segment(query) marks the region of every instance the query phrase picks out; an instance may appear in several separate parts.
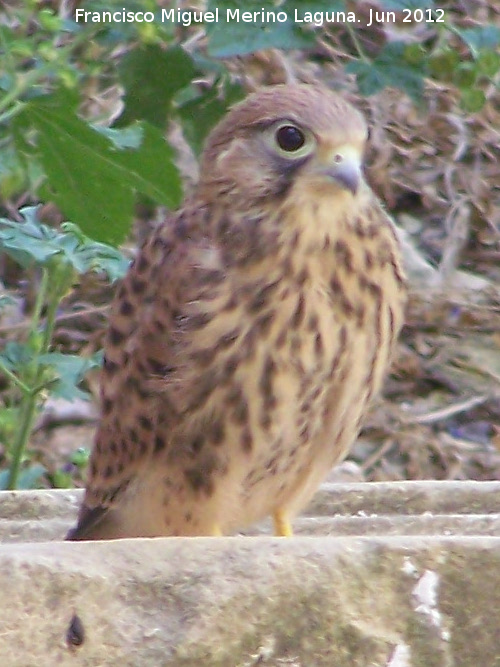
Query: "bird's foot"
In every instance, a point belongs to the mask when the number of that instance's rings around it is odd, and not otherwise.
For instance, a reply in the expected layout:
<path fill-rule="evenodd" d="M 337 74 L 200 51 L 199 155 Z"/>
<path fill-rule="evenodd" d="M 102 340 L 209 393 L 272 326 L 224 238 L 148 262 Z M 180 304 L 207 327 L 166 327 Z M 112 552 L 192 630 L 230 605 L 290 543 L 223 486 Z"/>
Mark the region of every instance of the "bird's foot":
<path fill-rule="evenodd" d="M 293 530 L 289 519 L 285 511 L 281 510 L 276 510 L 273 514 L 273 518 L 275 535 L 282 537 L 289 537 L 293 536 Z"/>

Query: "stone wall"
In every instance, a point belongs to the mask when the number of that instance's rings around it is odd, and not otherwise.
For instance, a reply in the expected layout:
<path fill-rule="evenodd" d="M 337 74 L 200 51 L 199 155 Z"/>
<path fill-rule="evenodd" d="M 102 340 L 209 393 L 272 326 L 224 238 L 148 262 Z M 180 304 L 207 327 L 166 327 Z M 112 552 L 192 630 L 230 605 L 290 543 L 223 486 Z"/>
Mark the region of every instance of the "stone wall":
<path fill-rule="evenodd" d="M 4 667 L 103 666 L 249 667 L 254 665 L 316 667 L 500 667 L 500 561 L 499 514 L 500 482 L 408 482 L 324 485 L 305 515 L 296 520 L 296 538 L 270 538 L 268 525 L 257 527 L 253 535 L 222 538 L 177 538 L 68 543 L 59 541 L 73 522 L 81 494 L 74 491 L 2 492 L 0 498 L 0 663 Z"/>

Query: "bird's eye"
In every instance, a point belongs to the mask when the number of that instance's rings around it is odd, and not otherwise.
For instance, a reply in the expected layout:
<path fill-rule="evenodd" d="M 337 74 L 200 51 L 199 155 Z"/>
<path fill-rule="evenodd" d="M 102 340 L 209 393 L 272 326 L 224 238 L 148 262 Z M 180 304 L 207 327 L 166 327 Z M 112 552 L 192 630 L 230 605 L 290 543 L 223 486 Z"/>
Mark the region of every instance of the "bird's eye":
<path fill-rule="evenodd" d="M 286 160 L 286 164 L 300 164 L 314 152 L 316 145 L 316 141 L 314 135 L 307 128 L 303 128 L 297 125 L 293 120 L 282 119 L 265 128 L 262 135 L 265 143 L 272 154 L 278 156 L 281 161 Z"/>
<path fill-rule="evenodd" d="M 295 152 L 304 146 L 306 139 L 304 133 L 297 127 L 293 125 L 283 125 L 277 129 L 275 136 L 277 144 L 283 151 L 290 152 Z"/>

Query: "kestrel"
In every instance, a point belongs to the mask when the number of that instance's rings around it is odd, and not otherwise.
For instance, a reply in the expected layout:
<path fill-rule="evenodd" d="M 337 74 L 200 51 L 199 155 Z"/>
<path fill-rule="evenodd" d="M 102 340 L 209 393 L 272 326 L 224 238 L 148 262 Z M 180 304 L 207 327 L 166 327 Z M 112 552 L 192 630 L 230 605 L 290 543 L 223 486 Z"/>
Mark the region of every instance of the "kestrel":
<path fill-rule="evenodd" d="M 338 95 L 320 86 L 300 84 L 268 87 L 235 106 L 210 134 L 201 160 L 200 179 L 194 194 L 150 236 L 143 246 L 115 296 L 106 337 L 101 393 L 102 413 L 90 462 L 86 492 L 76 528 L 69 532 L 68 539 L 103 539 L 142 536 L 225 535 L 271 514 L 277 535 L 291 535 L 290 520 L 309 500 L 330 469 L 345 456 L 358 433 L 370 400 L 380 388 L 403 320 L 405 284 L 394 226 L 362 175 L 362 163 L 368 128 L 361 114 Z"/>

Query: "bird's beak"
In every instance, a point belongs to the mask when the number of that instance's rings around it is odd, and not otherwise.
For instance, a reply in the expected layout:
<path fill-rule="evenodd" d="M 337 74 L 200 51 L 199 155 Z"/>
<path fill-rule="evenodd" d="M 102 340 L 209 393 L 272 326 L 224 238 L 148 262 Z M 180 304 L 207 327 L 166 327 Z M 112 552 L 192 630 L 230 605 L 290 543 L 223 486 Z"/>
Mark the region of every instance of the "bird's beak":
<path fill-rule="evenodd" d="M 326 160 L 322 161 L 323 163 L 320 169 L 321 174 L 336 181 L 341 187 L 347 189 L 355 196 L 359 187 L 362 176 L 361 165 L 362 167 L 362 160 L 358 151 L 350 146 L 342 146 L 329 154 Z"/>

